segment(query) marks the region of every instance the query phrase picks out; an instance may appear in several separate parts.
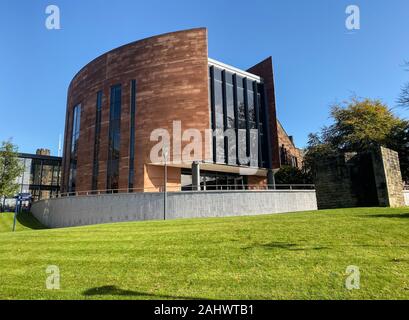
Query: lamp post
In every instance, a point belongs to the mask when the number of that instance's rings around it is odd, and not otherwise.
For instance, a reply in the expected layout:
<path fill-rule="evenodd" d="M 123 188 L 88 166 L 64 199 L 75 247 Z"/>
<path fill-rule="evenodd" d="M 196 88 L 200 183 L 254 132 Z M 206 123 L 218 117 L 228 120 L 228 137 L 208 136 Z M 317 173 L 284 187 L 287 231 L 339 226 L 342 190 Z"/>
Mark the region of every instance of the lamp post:
<path fill-rule="evenodd" d="M 14 233 L 16 226 L 16 222 L 18 213 L 21 211 L 22 203 L 24 201 L 28 201 L 31 203 L 32 198 L 31 194 L 27 193 L 21 193 L 16 196 L 15 195 L 16 202 L 14 218 L 13 223 L 13 230 L 12 230 Z"/>
<path fill-rule="evenodd" d="M 19 203 L 21 198 L 20 195 L 19 195 L 14 198 L 16 199 L 15 212 L 13 222 L 13 227 L 12 231 L 15 232 L 16 224 L 17 215 L 19 211 Z"/>
<path fill-rule="evenodd" d="M 163 153 L 164 167 L 164 220 L 166 220 L 167 208 L 167 167 L 168 153 L 168 149 L 166 145 L 164 145 L 162 152 Z"/>

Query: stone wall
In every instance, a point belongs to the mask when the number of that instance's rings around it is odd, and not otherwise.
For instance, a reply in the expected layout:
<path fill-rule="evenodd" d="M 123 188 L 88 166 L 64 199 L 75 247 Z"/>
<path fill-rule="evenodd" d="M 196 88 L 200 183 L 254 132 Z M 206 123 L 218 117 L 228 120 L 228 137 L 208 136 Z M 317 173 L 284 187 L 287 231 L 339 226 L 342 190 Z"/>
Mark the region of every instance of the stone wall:
<path fill-rule="evenodd" d="M 275 191 L 216 191 L 182 192 L 168 193 L 167 208 L 167 214 L 166 219 L 197 218 L 212 217 L 243 216 L 317 210 L 315 191 L 311 190 L 304 191 L 300 190 L 277 190 Z M 57 228 L 117 222 L 152 220 L 164 220 L 164 193 L 132 193 L 130 194 L 118 194 L 60 198 L 40 201 L 33 204 L 32 213 L 41 223 L 50 228 Z"/>
<path fill-rule="evenodd" d="M 325 209 L 352 207 L 356 206 L 357 200 L 356 196 L 353 191 L 351 176 L 350 171 L 347 164 L 352 155 L 350 154 L 344 154 L 336 156 L 321 159 L 316 168 L 316 174 L 314 178 L 314 182 L 316 187 L 318 208 Z"/>
<path fill-rule="evenodd" d="M 403 207 L 405 203 L 403 192 L 403 182 L 400 167 L 399 156 L 397 152 L 386 148 L 381 147 L 379 151 L 373 153 L 373 163 L 374 167 L 376 184 L 378 193 L 379 204 L 382 206 L 397 207 Z"/>
<path fill-rule="evenodd" d="M 316 165 L 314 182 L 316 187 L 318 207 L 322 209 L 354 207 L 377 206 L 382 206 L 399 207 L 404 206 L 403 187 L 398 155 L 396 152 L 382 147 L 378 147 L 371 152 L 363 153 L 347 153 L 320 159 Z"/>

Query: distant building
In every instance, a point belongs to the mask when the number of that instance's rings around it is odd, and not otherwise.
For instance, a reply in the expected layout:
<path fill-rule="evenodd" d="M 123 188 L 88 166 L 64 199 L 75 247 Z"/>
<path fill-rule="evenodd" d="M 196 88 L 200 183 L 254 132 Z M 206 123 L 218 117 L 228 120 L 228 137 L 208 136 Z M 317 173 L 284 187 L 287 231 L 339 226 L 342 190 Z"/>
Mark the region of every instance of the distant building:
<path fill-rule="evenodd" d="M 49 149 L 38 149 L 35 154 L 20 153 L 18 156 L 24 167 L 24 172 L 17 180 L 19 187 L 18 193 L 30 193 L 35 201 L 49 198 L 56 195 L 60 191 L 61 173 L 61 168 L 62 158 L 60 157 L 51 156 Z M 14 207 L 15 203 L 14 199 L 1 199 L 0 205 L 10 208 Z"/>
<path fill-rule="evenodd" d="M 22 176 L 18 178 L 20 186 L 19 193 L 30 193 L 35 201 L 42 199 L 46 199 L 56 195 L 60 191 L 61 169 L 62 158 L 60 157 L 51 156 L 49 150 L 45 149 L 38 149 L 35 155 L 31 154 L 20 153 L 19 158 L 23 163 L 25 169 Z"/>
<path fill-rule="evenodd" d="M 301 169 L 303 165 L 303 151 L 296 147 L 293 137 L 288 135 L 280 122 L 277 119 L 277 128 L 279 145 L 280 159 L 280 166 L 289 166 L 296 167 Z"/>

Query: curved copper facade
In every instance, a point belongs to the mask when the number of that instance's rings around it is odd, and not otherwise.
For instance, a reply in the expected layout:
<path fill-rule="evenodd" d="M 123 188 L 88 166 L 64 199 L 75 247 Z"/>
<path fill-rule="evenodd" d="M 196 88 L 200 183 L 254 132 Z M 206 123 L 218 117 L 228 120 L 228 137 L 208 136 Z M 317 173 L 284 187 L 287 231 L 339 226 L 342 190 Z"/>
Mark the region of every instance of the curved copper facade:
<path fill-rule="evenodd" d="M 69 86 L 67 106 L 64 146 L 62 192 L 66 191 L 69 177 L 71 136 L 72 136 L 73 108 L 78 104 L 82 105 L 78 149 L 76 191 L 85 191 L 92 190 L 92 175 L 93 171 L 97 92 L 102 90 L 101 135 L 98 166 L 98 190 L 107 190 L 107 176 L 108 144 L 110 101 L 110 87 L 118 84 L 122 86 L 122 101 L 119 176 L 119 189 L 127 189 L 129 184 L 130 116 L 130 82 L 136 79 L 135 154 L 134 165 L 135 171 L 133 184 L 136 189 L 160 188 L 163 184 L 162 168 L 149 165 L 149 156 L 152 146 L 157 142 L 150 142 L 150 133 L 157 128 L 171 129 L 173 120 L 181 120 L 182 130 L 194 128 L 203 132 L 210 127 L 210 116 L 208 90 L 208 65 L 207 32 L 206 28 L 200 28 L 156 36 L 128 44 L 113 50 L 97 58 L 84 67 L 74 78 Z M 180 185 L 180 169 L 169 168 L 169 185 Z"/>

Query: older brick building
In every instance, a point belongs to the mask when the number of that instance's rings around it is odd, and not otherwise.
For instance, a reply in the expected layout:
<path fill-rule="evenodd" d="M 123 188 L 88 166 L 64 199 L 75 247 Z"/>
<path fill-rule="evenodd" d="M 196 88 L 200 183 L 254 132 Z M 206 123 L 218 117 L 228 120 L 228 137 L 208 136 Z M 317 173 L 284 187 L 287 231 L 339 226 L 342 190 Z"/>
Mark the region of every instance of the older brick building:
<path fill-rule="evenodd" d="M 238 69 L 208 58 L 207 29 L 199 28 L 156 36 L 125 45 L 100 56 L 84 67 L 72 80 L 68 92 L 64 146 L 62 186 L 63 192 L 76 192 L 96 190 L 159 191 L 164 185 L 164 162 L 152 161 L 151 152 L 159 141 L 152 141 L 152 133 L 159 128 L 168 130 L 170 136 L 167 185 L 170 190 L 188 189 L 200 186 L 204 188 L 243 188 L 247 184 L 271 184 L 274 170 L 281 166 L 280 147 L 287 146 L 287 155 L 298 160 L 289 164 L 300 165 L 300 155 L 276 119 L 276 111 L 272 59 L 268 58 L 246 71 Z M 192 144 L 197 152 L 186 161 L 183 152 Z M 191 135 L 183 136 L 190 129 Z M 233 137 L 225 135 L 228 130 Z"/>

